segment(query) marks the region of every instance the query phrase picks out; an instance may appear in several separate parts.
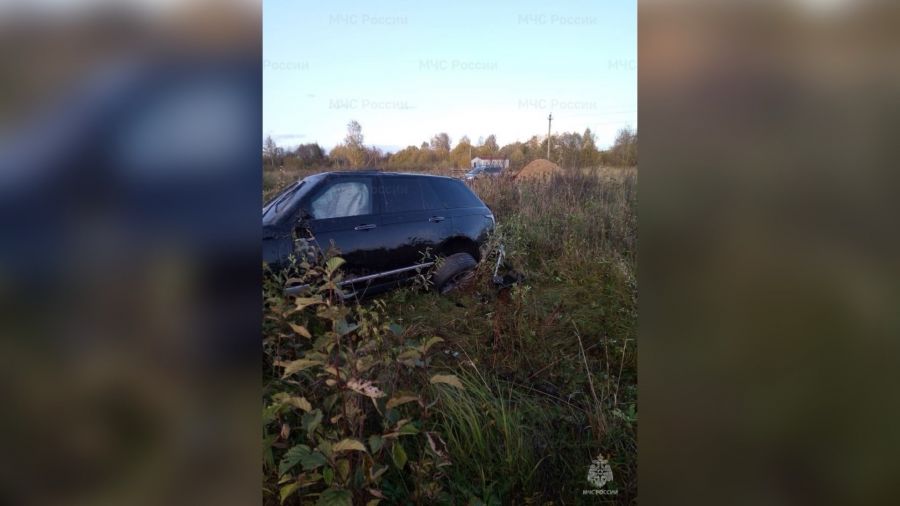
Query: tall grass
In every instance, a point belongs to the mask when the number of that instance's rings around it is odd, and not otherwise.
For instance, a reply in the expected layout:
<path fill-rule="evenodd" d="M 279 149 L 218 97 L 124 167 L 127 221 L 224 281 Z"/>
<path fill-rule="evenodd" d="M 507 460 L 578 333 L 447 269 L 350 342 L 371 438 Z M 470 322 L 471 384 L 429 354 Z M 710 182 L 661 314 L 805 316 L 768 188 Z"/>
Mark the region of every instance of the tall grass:
<path fill-rule="evenodd" d="M 492 379 L 488 380 L 471 371 L 464 371 L 458 375 L 463 385 L 463 390 L 441 389 L 439 396 L 439 425 L 456 468 L 451 471 L 457 479 L 452 480 L 458 490 L 483 499 L 527 495 L 535 489 L 532 479 L 536 473 L 538 461 L 532 443 L 531 427 L 535 417 L 540 411 L 537 405 L 526 396 L 519 395 L 515 390 Z"/>
<path fill-rule="evenodd" d="M 402 375 L 394 388 L 434 399 L 420 428 L 437 436 L 437 450 L 445 448 L 451 465 L 438 469 L 443 478 L 433 482 L 441 504 L 560 504 L 597 503 L 596 497 L 582 495 L 588 466 L 599 453 L 609 460 L 614 474 L 612 503 L 629 503 L 636 500 L 637 361 L 636 356 L 637 306 L 636 262 L 637 240 L 637 178 L 635 169 L 566 171 L 546 182 L 490 178 L 476 180 L 472 187 L 493 211 L 499 223 L 495 241 L 504 243 L 511 265 L 525 274 L 524 283 L 498 293 L 484 275 L 472 290 L 448 297 L 412 289 L 395 291 L 379 299 L 390 319 L 403 325 L 402 340 L 422 343 L 436 335 L 443 339 L 431 365 L 458 376 L 462 389 L 434 385 L 426 390 Z M 272 172 L 267 175 L 272 185 L 285 184 L 305 174 Z M 385 475 L 390 482 L 416 482 L 403 473 Z M 413 498 L 406 491 L 384 489 L 398 497 Z"/>
<path fill-rule="evenodd" d="M 526 257 L 532 266 L 562 261 L 565 267 L 583 267 L 594 271 L 598 262 L 620 261 L 627 269 L 627 274 L 633 276 L 636 265 L 637 233 L 637 180 L 636 171 L 622 171 L 614 176 L 604 173 L 569 172 L 555 175 L 548 181 L 520 181 L 509 178 L 485 178 L 474 181 L 473 187 L 494 213 L 503 230 L 507 235 L 506 240 L 514 243 L 521 257 Z"/>
<path fill-rule="evenodd" d="M 498 504 L 550 501 L 559 504 L 582 503 L 587 466 L 600 453 L 610 460 L 614 474 L 615 502 L 626 503 L 636 498 L 636 352 L 637 308 L 636 261 L 637 236 L 636 221 L 637 184 L 635 171 L 605 172 L 566 172 L 546 182 L 519 182 L 504 178 L 475 180 L 472 187 L 491 208 L 498 220 L 498 241 L 503 243 L 514 267 L 525 274 L 525 282 L 499 295 L 483 289 L 452 299 L 403 292 L 393 295 L 391 304 L 403 320 L 415 322 L 420 332 L 440 335 L 462 355 L 447 364 L 465 381 L 465 391 L 444 392 L 440 399 L 440 430 L 446 436 L 453 463 L 451 485 L 457 498 L 474 496 Z"/>

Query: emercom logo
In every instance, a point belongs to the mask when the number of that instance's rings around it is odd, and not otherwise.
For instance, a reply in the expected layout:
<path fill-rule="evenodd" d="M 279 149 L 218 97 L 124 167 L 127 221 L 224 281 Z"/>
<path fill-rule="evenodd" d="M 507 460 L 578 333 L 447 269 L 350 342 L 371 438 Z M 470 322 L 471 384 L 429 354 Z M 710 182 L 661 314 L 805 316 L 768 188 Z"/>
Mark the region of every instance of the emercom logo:
<path fill-rule="evenodd" d="M 588 483 L 594 488 L 591 490 L 583 490 L 583 495 L 617 495 L 619 490 L 607 490 L 603 488 L 613 480 L 613 476 L 611 468 L 608 462 L 601 454 L 594 459 L 588 469 L 587 478 Z"/>

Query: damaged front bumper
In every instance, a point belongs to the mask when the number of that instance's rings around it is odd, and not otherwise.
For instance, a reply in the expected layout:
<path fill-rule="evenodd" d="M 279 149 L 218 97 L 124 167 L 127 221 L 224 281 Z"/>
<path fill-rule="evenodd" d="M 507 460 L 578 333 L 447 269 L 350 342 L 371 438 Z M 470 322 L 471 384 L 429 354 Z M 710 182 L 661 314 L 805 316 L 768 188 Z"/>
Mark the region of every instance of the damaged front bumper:
<path fill-rule="evenodd" d="M 524 275 L 521 273 L 510 268 L 504 262 L 506 254 L 504 246 L 500 245 L 498 248 L 498 256 L 493 270 L 492 281 L 497 288 L 501 289 L 510 287 L 524 280 Z M 501 267 L 506 267 L 505 272 L 500 274 Z"/>

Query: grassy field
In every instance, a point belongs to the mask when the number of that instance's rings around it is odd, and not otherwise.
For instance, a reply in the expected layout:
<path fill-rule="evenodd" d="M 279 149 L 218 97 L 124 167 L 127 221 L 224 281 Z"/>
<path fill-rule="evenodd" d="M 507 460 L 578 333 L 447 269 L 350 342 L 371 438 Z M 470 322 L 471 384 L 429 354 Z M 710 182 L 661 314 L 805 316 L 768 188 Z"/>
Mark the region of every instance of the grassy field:
<path fill-rule="evenodd" d="M 546 183 L 518 183 L 504 178 L 476 180 L 473 188 L 496 214 L 499 227 L 493 241 L 504 244 L 511 264 L 525 275 L 525 282 L 500 293 L 490 285 L 490 266 L 482 263 L 475 283 L 461 293 L 440 297 L 422 284 L 346 307 L 331 302 L 328 295 L 339 272 L 336 259 L 305 274 L 321 291 L 311 298 L 286 300 L 276 289 L 283 277 L 274 276 L 265 293 L 264 349 L 264 498 L 268 504 L 369 504 L 533 504 L 630 503 L 636 501 L 637 409 L 636 169 L 593 169 L 563 174 Z M 616 495 L 583 495 L 589 465 L 600 454 L 609 462 L 614 478 L 604 489 L 617 491 Z M 265 185 L 268 194 L 301 174 L 270 174 Z"/>

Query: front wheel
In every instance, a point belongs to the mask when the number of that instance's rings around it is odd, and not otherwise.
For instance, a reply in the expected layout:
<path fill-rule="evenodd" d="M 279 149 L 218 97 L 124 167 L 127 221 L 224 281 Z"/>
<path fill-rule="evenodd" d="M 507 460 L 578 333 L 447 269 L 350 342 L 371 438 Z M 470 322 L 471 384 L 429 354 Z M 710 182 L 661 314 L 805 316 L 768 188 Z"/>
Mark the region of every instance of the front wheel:
<path fill-rule="evenodd" d="M 454 291 L 471 281 L 474 276 L 474 270 L 477 264 L 473 256 L 467 253 L 456 253 L 443 259 L 442 263 L 433 274 L 432 281 L 439 293 L 446 294 Z"/>

